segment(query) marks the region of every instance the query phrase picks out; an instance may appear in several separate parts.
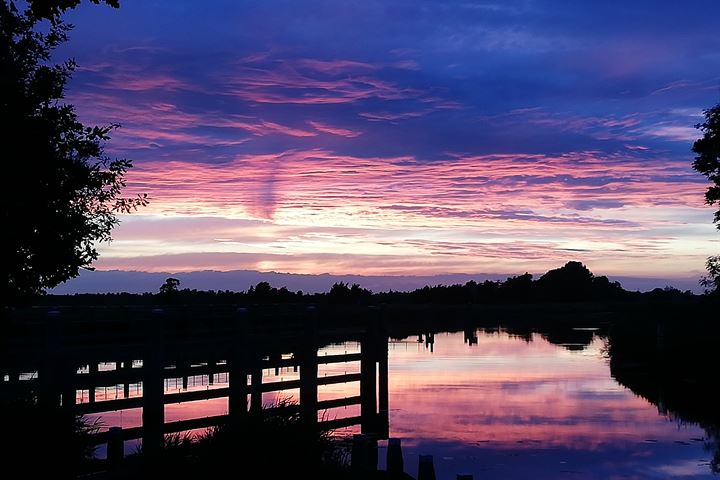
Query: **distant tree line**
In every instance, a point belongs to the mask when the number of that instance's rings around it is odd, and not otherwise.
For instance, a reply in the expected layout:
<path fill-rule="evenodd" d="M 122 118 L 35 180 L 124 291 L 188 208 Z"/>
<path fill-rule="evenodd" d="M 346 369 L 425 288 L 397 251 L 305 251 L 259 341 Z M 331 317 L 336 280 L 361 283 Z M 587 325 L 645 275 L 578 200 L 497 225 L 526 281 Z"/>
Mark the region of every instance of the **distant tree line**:
<path fill-rule="evenodd" d="M 617 282 L 612 282 L 605 276 L 595 276 L 583 263 L 572 261 L 559 268 L 548 271 L 536 280 L 531 273 L 510 277 L 503 281 L 470 281 L 463 284 L 428 286 L 408 292 L 392 291 L 375 293 L 356 284 L 335 283 L 327 293 L 307 293 L 272 286 L 267 282 L 261 282 L 245 291 L 180 289 L 180 280 L 169 277 L 156 293 L 132 294 L 128 293 L 49 295 L 40 298 L 40 303 L 51 304 L 229 304 L 293 304 L 368 305 L 391 304 L 468 304 L 609 302 L 619 302 L 649 300 L 674 301 L 679 302 L 697 299 L 690 291 L 683 292 L 671 287 L 660 288 L 644 293 L 627 291 Z"/>

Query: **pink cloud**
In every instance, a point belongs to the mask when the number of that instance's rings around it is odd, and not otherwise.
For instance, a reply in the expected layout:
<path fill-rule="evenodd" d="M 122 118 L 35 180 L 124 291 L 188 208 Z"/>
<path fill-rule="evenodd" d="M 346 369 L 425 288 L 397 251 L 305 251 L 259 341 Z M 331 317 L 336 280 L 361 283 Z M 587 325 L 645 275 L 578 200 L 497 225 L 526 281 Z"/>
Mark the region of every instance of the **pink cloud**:
<path fill-rule="evenodd" d="M 401 120 L 420 117 L 430 113 L 430 110 L 420 110 L 422 111 L 410 112 L 405 112 L 399 113 L 379 111 L 380 112 L 365 112 L 359 113 L 360 116 L 365 118 L 371 121 L 392 121 Z"/>
<path fill-rule="evenodd" d="M 635 145 L 627 144 L 623 146 L 629 150 L 638 151 L 648 151 L 649 149 L 650 148 L 640 145 Z"/>
<path fill-rule="evenodd" d="M 484 249 L 479 243 L 474 249 L 461 248 L 447 254 L 429 246 L 417 250 L 415 254 L 385 254 L 377 255 L 357 253 L 309 253 L 283 252 L 279 249 L 273 252 L 230 252 L 202 251 L 173 254 L 156 254 L 113 256 L 111 251 L 106 251 L 97 262 L 97 268 L 104 270 L 129 270 L 155 272 L 183 272 L 203 270 L 214 270 L 218 271 L 241 270 L 273 271 L 316 274 L 329 273 L 334 274 L 355 273 L 367 275 L 417 275 L 495 271 L 501 264 L 510 271 L 544 270 L 558 266 L 558 258 L 570 258 L 593 262 L 597 265 L 604 265 L 603 274 L 614 267 L 600 261 L 597 257 L 576 252 L 570 253 L 556 248 L 552 245 L 534 244 L 527 242 L 511 242 L 505 246 L 486 244 Z M 643 257 L 633 256 L 634 262 Z"/>
<path fill-rule="evenodd" d="M 230 119 L 220 120 L 216 124 L 216 126 L 224 127 L 239 128 L 247 131 L 257 136 L 264 136 L 274 134 L 281 134 L 296 137 L 312 137 L 317 136 L 316 132 L 300 129 L 262 120 L 254 122 L 246 121 L 238 121 Z"/>
<path fill-rule="evenodd" d="M 646 129 L 646 134 L 650 136 L 658 137 L 681 142 L 692 142 L 700 137 L 698 130 L 691 126 L 683 125 L 678 125 L 665 124 L 661 125 L 657 125 L 651 126 Z"/>
<path fill-rule="evenodd" d="M 228 92 L 247 101 L 258 103 L 293 104 L 334 104 L 351 103 L 359 100 L 374 98 L 385 100 L 396 100 L 419 97 L 420 92 L 412 89 L 398 87 L 391 83 L 367 77 L 348 78 L 333 80 L 317 80 L 306 77 L 286 66 L 281 72 L 253 69 L 246 69 L 232 80 L 228 79 Z"/>
<path fill-rule="evenodd" d="M 177 105 L 167 102 L 138 100 L 133 102 L 127 102 L 116 96 L 103 93 L 89 93 L 71 94 L 70 98 L 76 105 L 84 121 L 89 123 L 106 124 L 112 122 L 119 122 L 124 126 L 113 135 L 113 145 L 119 149 L 138 149 L 162 146 L 170 142 L 177 143 L 219 146 L 238 145 L 249 141 L 250 137 L 244 136 L 230 138 L 217 129 L 239 129 L 257 138 L 272 135 L 284 135 L 294 137 L 314 137 L 318 135 L 319 128 L 309 129 L 287 125 L 250 116 L 231 115 L 217 111 L 209 111 L 194 113 L 181 110 Z M 340 129 L 348 137 L 353 131 Z M 210 126 L 213 130 L 201 130 Z"/>
<path fill-rule="evenodd" d="M 314 128 L 318 131 L 321 132 L 330 134 L 349 138 L 353 138 L 361 135 L 361 132 L 344 128 L 337 127 L 325 124 L 320 122 L 314 121 L 307 122 Z"/>
<path fill-rule="evenodd" d="M 619 117 L 611 116 L 606 117 L 594 116 L 584 116 L 566 112 L 550 112 L 540 107 L 531 107 L 512 110 L 505 114 L 489 117 L 492 121 L 509 117 L 515 121 L 520 120 L 526 123 L 550 127 L 561 131 L 583 133 L 588 134 L 598 139 L 608 140 L 633 141 L 641 134 L 638 128 L 641 123 L 640 114 L 630 114 Z"/>
<path fill-rule="evenodd" d="M 382 67 L 350 60 L 280 59 L 271 62 L 266 58 L 260 61 L 239 61 L 233 73 L 220 75 L 216 78 L 232 95 L 254 103 L 285 104 L 340 104 L 351 103 L 366 99 L 394 100 L 413 99 L 440 106 L 448 101 L 437 98 L 420 89 L 404 87 L 392 82 L 368 75 Z"/>
<path fill-rule="evenodd" d="M 128 63 L 100 63 L 81 66 L 78 70 L 82 72 L 90 72 L 99 76 L 100 80 L 93 86 L 108 90 L 141 92 L 155 90 L 171 91 L 186 90 L 199 91 L 198 86 L 184 81 L 171 73 L 150 69 L 138 64 Z"/>
<path fill-rule="evenodd" d="M 120 76 L 115 78 L 111 81 L 105 83 L 104 87 L 116 90 L 137 91 L 160 90 L 166 91 L 179 90 L 191 90 L 196 88 L 188 83 L 171 76 L 162 75 L 144 76 L 126 75 L 128 76 Z"/>
<path fill-rule="evenodd" d="M 292 61 L 300 67 L 331 75 L 336 75 L 356 71 L 369 71 L 376 70 L 380 67 L 374 65 L 362 62 L 347 60 L 325 60 L 311 59 L 299 59 Z"/>
<path fill-rule="evenodd" d="M 706 80 L 698 81 L 680 80 L 671 82 L 664 86 L 651 92 L 650 95 L 655 95 L 674 91 L 675 90 L 689 89 L 700 90 L 713 90 L 717 89 L 717 83 L 720 78 L 717 77 Z"/>
<path fill-rule="evenodd" d="M 154 199 L 150 210 L 167 213 L 180 211 L 201 214 L 223 211 L 228 215 L 239 217 L 266 212 L 258 218 L 271 218 L 278 209 L 289 215 L 335 214 L 373 223 L 437 224 L 459 226 L 492 220 L 507 225 L 519 222 L 537 226 L 561 223 L 567 227 L 583 228 L 593 217 L 581 218 L 568 205 L 583 205 L 582 212 L 592 212 L 594 208 L 613 207 L 700 206 L 704 185 L 693 177 L 684 161 L 656 160 L 650 168 L 646 161 L 632 157 L 584 152 L 555 156 L 539 155 L 505 155 L 461 156 L 447 161 L 421 162 L 411 157 L 363 158 L 334 154 L 323 149 L 263 155 L 244 155 L 227 164 L 213 165 L 178 162 L 143 162 L 132 172 L 130 190 L 147 192 Z M 629 224 L 604 218 L 595 222 L 614 229 L 634 228 Z M 438 198 L 443 198 L 443 208 L 436 207 Z"/>

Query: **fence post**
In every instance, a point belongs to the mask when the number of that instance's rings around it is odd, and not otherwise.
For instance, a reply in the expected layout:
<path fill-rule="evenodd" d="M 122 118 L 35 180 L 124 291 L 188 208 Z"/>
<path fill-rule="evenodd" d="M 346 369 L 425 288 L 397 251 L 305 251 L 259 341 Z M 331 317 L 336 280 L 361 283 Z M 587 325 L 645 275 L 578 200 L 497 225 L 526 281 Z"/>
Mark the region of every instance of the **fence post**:
<path fill-rule="evenodd" d="M 355 434 L 352 439 L 351 458 L 351 469 L 356 472 L 365 474 L 377 471 L 377 441 L 373 436 L 365 434 Z"/>
<path fill-rule="evenodd" d="M 154 309 L 148 326 L 146 352 L 143 361 L 142 390 L 143 410 L 142 415 L 143 437 L 142 443 L 143 455 L 147 458 L 151 458 L 160 454 L 164 446 L 164 363 L 163 352 L 164 346 L 163 341 L 164 311 L 160 309 Z"/>
<path fill-rule="evenodd" d="M 107 454 L 107 459 L 110 470 L 118 468 L 124 457 L 124 450 L 122 432 L 122 428 L 117 426 L 113 427 L 110 427 L 108 431 Z"/>

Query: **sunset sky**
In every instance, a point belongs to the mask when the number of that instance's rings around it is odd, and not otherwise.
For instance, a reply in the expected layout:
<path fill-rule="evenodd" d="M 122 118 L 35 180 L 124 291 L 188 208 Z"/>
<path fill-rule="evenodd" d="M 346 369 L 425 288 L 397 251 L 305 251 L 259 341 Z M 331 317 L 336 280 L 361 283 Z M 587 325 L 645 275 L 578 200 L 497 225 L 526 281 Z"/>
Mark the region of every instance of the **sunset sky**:
<path fill-rule="evenodd" d="M 720 101 L 720 38 L 717 27 L 720 3 L 713 1 L 640 0 L 621 2 L 537 0 L 492 2 L 450 1 L 186 1 L 158 2 L 123 0 L 120 9 L 84 4 L 67 17 L 77 28 L 55 59 L 75 56 L 79 66 L 67 94 L 85 123 L 122 123 L 107 149 L 111 156 L 132 158 L 136 165 L 128 176 L 127 193 L 147 192 L 151 205 L 123 219 L 112 244 L 102 246 L 98 269 L 169 271 L 249 269 L 280 272 L 391 275 L 492 272 L 540 272 L 576 258 L 599 274 L 673 277 L 700 275 L 706 257 L 720 251 L 720 237 L 712 224 L 712 209 L 702 203 L 706 180 L 692 171 L 690 150 L 702 110 Z"/>

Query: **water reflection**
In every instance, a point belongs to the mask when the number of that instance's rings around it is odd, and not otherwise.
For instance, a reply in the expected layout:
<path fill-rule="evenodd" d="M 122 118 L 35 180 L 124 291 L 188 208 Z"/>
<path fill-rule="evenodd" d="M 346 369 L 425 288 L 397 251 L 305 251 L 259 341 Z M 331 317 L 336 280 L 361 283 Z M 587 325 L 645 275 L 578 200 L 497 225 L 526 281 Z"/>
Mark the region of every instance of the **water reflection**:
<path fill-rule="evenodd" d="M 716 346 L 718 326 L 717 322 L 709 328 L 704 328 L 705 335 L 698 335 L 696 330 L 687 324 L 661 322 L 656 325 L 622 325 L 614 328 L 609 337 L 610 364 L 612 376 L 639 396 L 655 405 L 660 413 L 681 422 L 699 424 L 705 431 L 705 446 L 711 457 L 710 468 L 715 474 L 720 473 L 720 411 L 717 400 L 717 363 Z"/>
<path fill-rule="evenodd" d="M 517 335 L 499 331 L 462 332 L 435 335 L 432 350 L 412 337 L 390 344 L 390 436 L 402 438 L 408 472 L 414 475 L 420 453 L 434 453 L 438 478 L 453 478 L 456 473 L 472 473 L 478 478 L 665 478 L 671 476 L 710 477 L 709 455 L 704 446 L 705 432 L 699 427 L 667 415 L 610 377 L 606 340 L 594 334 L 594 329 L 582 329 L 556 334 Z"/>
<path fill-rule="evenodd" d="M 710 382 L 688 382 L 688 370 L 710 379 L 714 364 L 698 367 L 697 358 L 661 355 L 653 337 L 651 344 L 615 329 L 608 337 L 594 326 L 545 331 L 465 328 L 454 333 L 424 332 L 389 340 L 379 332 L 350 335 L 348 341 L 331 343 L 316 332 L 298 338 L 268 339 L 264 342 L 198 342 L 176 346 L 123 348 L 119 354 L 86 347 L 47 351 L 41 355 L 21 349 L 3 352 L 0 362 L 2 399 L 30 397 L 103 422 L 102 428 L 92 437 L 100 446 L 96 453 L 104 458 L 109 427 L 122 427 L 126 454 L 144 443 L 145 451 L 161 447 L 163 433 L 202 430 L 286 399 L 296 402 L 302 418 L 343 434 L 366 432 L 381 438 L 402 438 L 406 471 L 415 476 L 419 455 L 433 454 L 438 478 L 449 479 L 466 472 L 478 478 L 709 478 L 719 422 Z M 385 466 L 381 449 L 380 466 Z"/>

